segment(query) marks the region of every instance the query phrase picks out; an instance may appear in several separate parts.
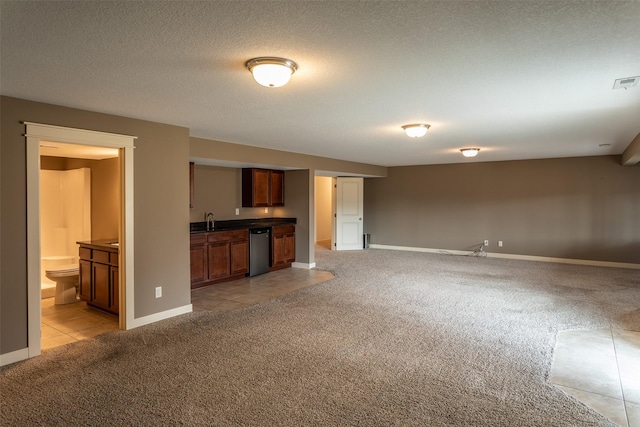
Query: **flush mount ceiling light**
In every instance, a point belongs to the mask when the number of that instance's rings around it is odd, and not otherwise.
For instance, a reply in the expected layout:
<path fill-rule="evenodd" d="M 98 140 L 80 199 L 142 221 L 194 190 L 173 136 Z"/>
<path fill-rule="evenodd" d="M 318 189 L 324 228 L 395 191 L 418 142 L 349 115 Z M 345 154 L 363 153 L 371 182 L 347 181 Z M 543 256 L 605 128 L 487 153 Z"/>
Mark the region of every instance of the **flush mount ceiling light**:
<path fill-rule="evenodd" d="M 257 57 L 246 62 L 246 67 L 252 74 L 257 83 L 266 87 L 279 87 L 284 85 L 289 81 L 291 76 L 297 69 L 297 64 L 293 61 L 285 58 L 271 57 Z"/>
<path fill-rule="evenodd" d="M 462 148 L 464 149 L 460 149 L 461 153 L 466 157 L 475 157 L 478 153 L 480 150 L 480 148 Z"/>
<path fill-rule="evenodd" d="M 430 128 L 430 124 L 418 123 L 416 124 L 410 124 L 402 126 L 407 136 L 415 138 L 424 136 L 429 128 Z"/>

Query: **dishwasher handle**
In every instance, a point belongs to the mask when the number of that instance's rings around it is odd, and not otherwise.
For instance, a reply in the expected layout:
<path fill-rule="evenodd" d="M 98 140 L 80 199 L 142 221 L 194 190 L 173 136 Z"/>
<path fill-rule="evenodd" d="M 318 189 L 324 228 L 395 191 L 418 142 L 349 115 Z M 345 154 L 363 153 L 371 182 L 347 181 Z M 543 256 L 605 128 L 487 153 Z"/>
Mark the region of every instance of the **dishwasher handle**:
<path fill-rule="evenodd" d="M 250 234 L 269 234 L 270 232 L 270 228 L 253 228 L 255 229 L 250 229 Z"/>

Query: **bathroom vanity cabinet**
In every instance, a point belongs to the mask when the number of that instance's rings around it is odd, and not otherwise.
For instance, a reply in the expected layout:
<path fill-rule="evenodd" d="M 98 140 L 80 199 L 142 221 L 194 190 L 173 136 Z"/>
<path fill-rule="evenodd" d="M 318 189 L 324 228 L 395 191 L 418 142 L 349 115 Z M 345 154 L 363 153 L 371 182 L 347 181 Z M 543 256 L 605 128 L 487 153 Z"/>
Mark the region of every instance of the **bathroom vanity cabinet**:
<path fill-rule="evenodd" d="M 118 247 L 106 242 L 78 242 L 79 246 L 79 256 L 80 260 L 79 277 L 80 298 L 88 303 L 87 304 L 116 315 L 119 313 L 119 272 L 118 259 L 119 252 Z"/>

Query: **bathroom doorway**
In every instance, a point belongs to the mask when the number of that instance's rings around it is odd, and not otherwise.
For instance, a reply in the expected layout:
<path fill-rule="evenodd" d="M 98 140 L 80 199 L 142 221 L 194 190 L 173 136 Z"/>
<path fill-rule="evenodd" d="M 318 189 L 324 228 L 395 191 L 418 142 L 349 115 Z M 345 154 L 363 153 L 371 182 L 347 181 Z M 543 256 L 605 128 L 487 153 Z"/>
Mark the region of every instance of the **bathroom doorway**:
<path fill-rule="evenodd" d="M 120 202 L 119 149 L 41 141 L 40 146 L 40 219 L 42 339 L 40 347 L 44 350 L 95 336 L 118 329 L 118 314 L 101 311 L 88 301 L 81 299 L 79 289 L 80 256 L 77 242 L 118 241 Z M 117 291 L 110 296 L 118 296 Z"/>
<path fill-rule="evenodd" d="M 315 244 L 328 249 L 334 249 L 333 243 L 334 213 L 333 191 L 335 178 L 327 176 L 315 176 L 314 182 L 315 186 L 314 194 L 315 218 Z"/>
<path fill-rule="evenodd" d="M 40 205 L 40 173 L 41 163 L 59 163 L 60 160 L 41 160 L 41 146 L 50 146 L 52 150 L 60 150 L 64 144 L 66 150 L 109 149 L 112 153 L 117 153 L 115 159 L 118 178 L 115 213 L 117 226 L 116 238 L 117 255 L 108 261 L 116 264 L 113 277 L 117 285 L 119 314 L 114 322 L 114 329 L 126 329 L 135 327 L 133 279 L 134 275 L 133 250 L 133 152 L 136 137 L 35 123 L 25 122 L 26 131 L 27 173 L 27 238 L 28 250 L 27 259 L 28 333 L 28 358 L 40 355 L 42 348 L 43 324 L 42 307 L 47 305 L 42 303 L 42 277 Z M 65 154 L 65 163 L 86 162 L 82 157 Z M 70 233 L 67 226 L 59 226 L 54 233 L 60 236 Z M 76 315 L 70 312 L 56 316 L 60 318 L 71 317 Z M 95 239 L 94 231 L 96 227 L 92 227 L 91 239 Z M 92 209 L 95 217 L 96 205 L 92 202 Z M 75 252 L 67 247 L 63 252 Z M 65 253 L 62 257 L 75 254 Z M 52 275 L 55 279 L 61 277 Z"/>

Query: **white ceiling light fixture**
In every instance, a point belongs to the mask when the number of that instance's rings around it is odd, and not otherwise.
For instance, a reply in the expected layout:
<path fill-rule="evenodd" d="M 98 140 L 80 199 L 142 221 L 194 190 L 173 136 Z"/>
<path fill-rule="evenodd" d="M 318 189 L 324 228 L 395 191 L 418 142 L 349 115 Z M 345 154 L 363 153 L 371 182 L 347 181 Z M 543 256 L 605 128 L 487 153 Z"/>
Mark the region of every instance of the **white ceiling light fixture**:
<path fill-rule="evenodd" d="M 298 66 L 294 61 L 285 58 L 273 57 L 257 57 L 246 62 L 246 67 L 252 74 L 257 83 L 266 87 L 281 87 L 288 83 L 292 74 L 297 70 Z"/>
<path fill-rule="evenodd" d="M 402 126 L 402 128 L 405 132 L 407 136 L 415 138 L 424 136 L 429 128 L 430 128 L 430 124 L 419 123 L 414 124 L 410 124 Z"/>
<path fill-rule="evenodd" d="M 466 157 L 475 157 L 478 153 L 480 150 L 480 148 L 462 148 L 464 149 L 460 149 L 461 153 Z"/>

